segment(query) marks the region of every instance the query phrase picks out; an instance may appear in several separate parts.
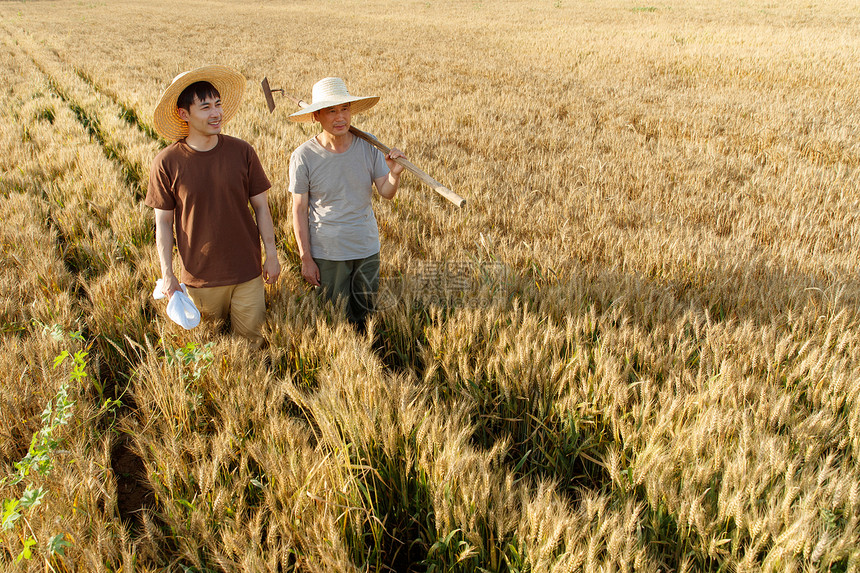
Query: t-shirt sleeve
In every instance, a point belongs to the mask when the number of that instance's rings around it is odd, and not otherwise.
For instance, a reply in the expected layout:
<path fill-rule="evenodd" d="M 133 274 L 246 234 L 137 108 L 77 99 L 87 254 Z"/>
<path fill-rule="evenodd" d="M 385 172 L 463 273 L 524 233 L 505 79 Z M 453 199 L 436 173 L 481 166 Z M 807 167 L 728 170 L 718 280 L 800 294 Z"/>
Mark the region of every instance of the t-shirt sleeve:
<path fill-rule="evenodd" d="M 291 154 L 289 165 L 289 192 L 296 194 L 304 194 L 309 192 L 309 172 L 307 167 L 302 158 L 301 153 L 297 150 Z"/>
<path fill-rule="evenodd" d="M 159 154 L 155 159 L 151 167 L 150 175 L 146 197 L 144 203 L 148 206 L 156 209 L 167 210 L 174 210 L 176 206 L 176 201 L 173 192 L 171 178 L 164 165 L 163 155 Z"/>
<path fill-rule="evenodd" d="M 271 188 L 271 183 L 267 176 L 263 167 L 255 150 L 249 144 L 249 198 L 266 191 Z"/>

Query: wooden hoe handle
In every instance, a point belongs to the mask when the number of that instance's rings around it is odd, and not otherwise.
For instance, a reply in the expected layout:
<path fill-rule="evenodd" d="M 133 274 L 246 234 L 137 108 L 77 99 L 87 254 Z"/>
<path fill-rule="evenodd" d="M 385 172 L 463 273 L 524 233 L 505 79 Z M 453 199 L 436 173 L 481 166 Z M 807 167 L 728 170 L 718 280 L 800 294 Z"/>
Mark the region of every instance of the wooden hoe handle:
<path fill-rule="evenodd" d="M 409 160 L 400 157 L 393 160 L 415 175 L 423 182 L 429 186 L 435 191 L 459 207 L 463 207 L 466 201 L 450 189 L 446 187 L 410 162 Z M 380 142 L 370 134 L 358 129 L 351 125 L 349 131 L 358 137 L 366 141 L 378 149 L 384 154 L 388 155 L 390 148 Z"/>

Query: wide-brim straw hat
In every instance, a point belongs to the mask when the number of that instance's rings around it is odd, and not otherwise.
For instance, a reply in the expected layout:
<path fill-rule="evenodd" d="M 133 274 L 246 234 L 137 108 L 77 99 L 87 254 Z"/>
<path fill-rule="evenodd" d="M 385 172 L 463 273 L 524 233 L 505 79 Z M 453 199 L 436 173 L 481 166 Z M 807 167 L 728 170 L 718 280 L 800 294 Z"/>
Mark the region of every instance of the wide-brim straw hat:
<path fill-rule="evenodd" d="M 296 122 L 312 122 L 314 112 L 330 107 L 347 103 L 351 103 L 350 110 L 353 114 L 365 111 L 377 104 L 380 96 L 369 96 L 363 97 L 350 95 L 342 78 L 329 77 L 321 80 L 314 84 L 312 91 L 312 103 L 300 111 L 290 115 L 289 120 Z"/>
<path fill-rule="evenodd" d="M 162 95 L 156 107 L 153 118 L 155 130 L 163 137 L 169 140 L 178 140 L 187 136 L 189 132 L 187 123 L 179 117 L 177 105 L 177 100 L 182 91 L 192 84 L 201 81 L 206 81 L 213 85 L 220 95 L 223 115 L 222 120 L 222 125 L 227 123 L 237 112 L 241 102 L 245 86 L 245 78 L 237 71 L 229 67 L 221 65 L 209 65 L 185 72 L 175 77 Z"/>

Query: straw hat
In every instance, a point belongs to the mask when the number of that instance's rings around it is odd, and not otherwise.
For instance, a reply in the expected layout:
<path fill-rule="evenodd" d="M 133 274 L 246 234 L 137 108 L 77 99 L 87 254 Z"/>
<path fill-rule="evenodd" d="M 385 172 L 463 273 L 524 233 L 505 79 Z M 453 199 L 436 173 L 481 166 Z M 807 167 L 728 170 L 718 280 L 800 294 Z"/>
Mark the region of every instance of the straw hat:
<path fill-rule="evenodd" d="M 289 120 L 296 122 L 313 122 L 312 114 L 322 109 L 351 102 L 351 110 L 353 114 L 365 111 L 374 106 L 380 100 L 378 96 L 361 97 L 350 95 L 344 82 L 341 78 L 327 77 L 314 84 L 312 91 L 312 103 L 300 111 L 290 115 Z"/>
<path fill-rule="evenodd" d="M 223 115 L 222 125 L 227 123 L 237 112 L 243 95 L 245 84 L 245 78 L 237 71 L 222 65 L 209 65 L 185 72 L 175 77 L 162 95 L 156 107 L 154 114 L 154 128 L 160 135 L 169 140 L 177 140 L 186 137 L 189 132 L 187 123 L 179 117 L 177 106 L 177 100 L 182 91 L 190 85 L 199 81 L 206 81 L 213 85 L 219 93 L 221 97 Z"/>

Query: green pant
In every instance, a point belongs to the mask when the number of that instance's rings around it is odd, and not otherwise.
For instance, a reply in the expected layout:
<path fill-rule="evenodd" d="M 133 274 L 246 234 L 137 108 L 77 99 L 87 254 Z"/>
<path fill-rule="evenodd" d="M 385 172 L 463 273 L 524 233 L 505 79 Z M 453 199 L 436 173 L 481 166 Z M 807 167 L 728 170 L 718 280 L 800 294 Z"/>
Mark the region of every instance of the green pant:
<path fill-rule="evenodd" d="M 345 305 L 348 320 L 355 324 L 363 324 L 368 316 L 374 309 L 376 294 L 379 287 L 379 275 L 380 263 L 379 252 L 367 258 L 343 261 L 336 261 L 321 259 L 314 259 L 320 271 L 320 280 L 323 296 L 336 303 L 343 301 Z"/>

